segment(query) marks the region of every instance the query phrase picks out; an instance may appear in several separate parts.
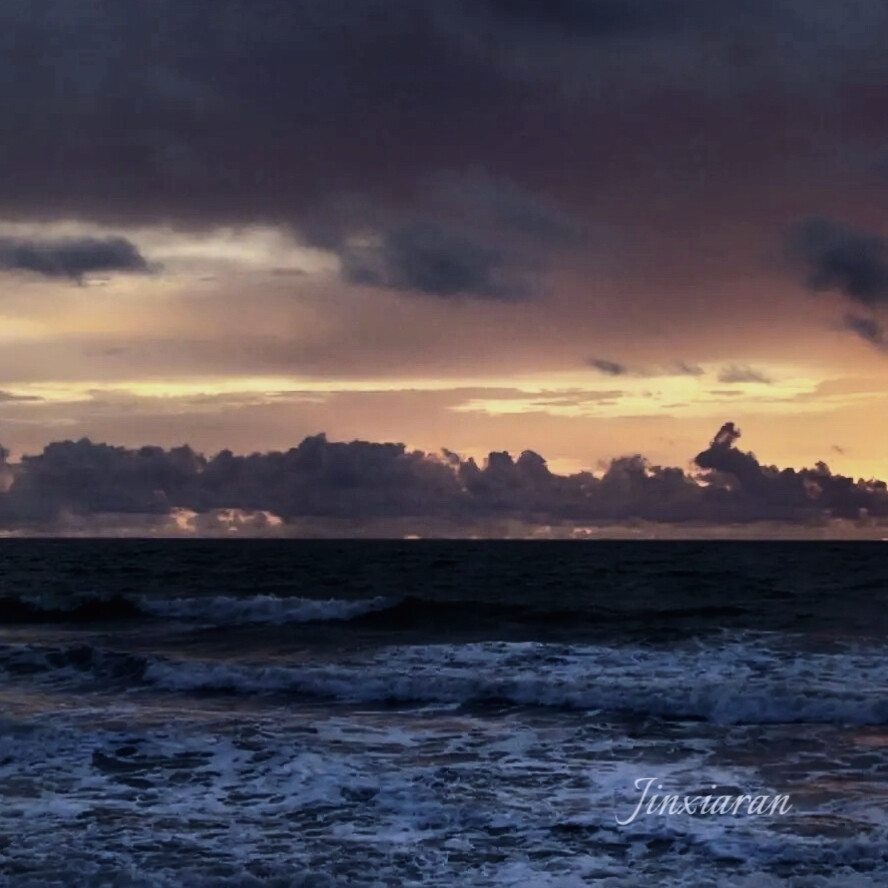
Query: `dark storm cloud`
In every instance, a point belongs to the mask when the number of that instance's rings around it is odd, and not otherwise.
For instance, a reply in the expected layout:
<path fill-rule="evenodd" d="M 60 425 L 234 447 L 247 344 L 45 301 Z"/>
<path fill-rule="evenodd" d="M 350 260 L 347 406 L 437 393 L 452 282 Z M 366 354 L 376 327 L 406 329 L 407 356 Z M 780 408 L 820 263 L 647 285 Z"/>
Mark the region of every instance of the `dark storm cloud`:
<path fill-rule="evenodd" d="M 151 446 L 129 449 L 84 441 L 51 443 L 39 456 L 24 457 L 6 499 L 0 498 L 0 512 L 15 520 L 46 522 L 64 513 L 83 514 L 108 513 L 165 514 L 177 506 L 203 512 L 218 508 L 269 509 L 285 519 L 307 514 L 356 518 L 403 514 L 428 514 L 457 506 L 460 492 L 453 472 L 443 463 L 397 444 L 378 444 L 367 442 L 333 443 L 318 434 L 285 453 L 270 453 L 239 457 L 226 450 L 209 459 L 184 446 L 167 450 Z"/>
<path fill-rule="evenodd" d="M 680 89 L 696 95 L 717 81 L 740 95 L 764 83 L 773 88 L 813 84 L 812 94 L 856 66 L 869 73 L 884 71 L 883 4 L 842 0 L 722 1 L 686 0 L 528 0 L 352 2 L 348 0 L 97 0 L 92 2 L 5 0 L 0 16 L 0 93 L 6 124 L 0 139 L 0 215 L 37 217 L 71 217 L 200 225 L 260 221 L 309 228 L 331 199 L 358 193 L 397 209 L 415 203 L 414 185 L 447 169 L 488 169 L 540 185 L 559 174 L 574 188 L 619 177 L 623 147 L 612 144 L 593 104 L 583 110 L 565 96 L 588 90 L 605 103 L 619 101 L 624 121 L 649 119 L 633 102 Z M 512 206 L 504 215 L 529 231 L 550 226 L 543 216 Z M 644 137 L 658 145 L 660 121 Z M 541 76 L 566 87 L 555 91 L 538 82 Z"/>
<path fill-rule="evenodd" d="M 862 515 L 888 517 L 888 489 L 883 481 L 863 481 L 840 475 L 833 475 L 824 462 L 818 462 L 813 469 L 794 470 L 761 465 L 752 453 L 740 451 L 735 445 L 741 434 L 734 424 L 730 422 L 723 425 L 707 449 L 696 456 L 695 463 L 710 473 L 707 477 L 713 497 L 731 502 L 737 513 L 751 519 L 797 520 L 813 513 L 831 517 L 856 519 Z"/>
<path fill-rule="evenodd" d="M 504 517 L 532 523 L 609 522 L 640 519 L 669 522 L 740 522 L 770 520 L 806 523 L 832 518 L 888 520 L 888 488 L 880 481 L 859 481 L 832 473 L 822 461 L 812 469 L 793 470 L 761 465 L 754 455 L 737 448 L 740 432 L 733 423 L 725 423 L 707 448 L 695 457 L 700 473 L 651 465 L 640 454 L 614 459 L 600 478 L 588 472 L 565 476 L 553 473 L 542 456 L 527 449 L 516 458 L 507 452 L 491 452 L 483 466 L 445 449 L 440 457 L 411 450 L 398 443 L 329 442 L 323 434 L 310 437 L 288 451 L 238 456 L 226 450 L 208 459 L 185 446 L 167 450 L 152 446 L 130 449 L 82 440 L 55 443 L 16 464 L 5 464 L 9 452 L 0 450 L 5 493 L 0 493 L 0 521 L 7 528 L 59 527 L 61 522 L 105 514 L 165 516 L 177 507 L 211 515 L 220 509 L 272 512 L 291 524 L 310 517 L 346 519 L 356 528 L 384 518 L 443 519 L 458 527 L 479 520 Z"/>
<path fill-rule="evenodd" d="M 888 253 L 885 239 L 880 236 L 858 230 L 843 223 L 819 217 L 800 222 L 791 230 L 788 242 L 788 255 L 803 263 L 808 273 L 806 283 L 814 291 L 836 291 L 863 305 L 870 306 L 888 303 Z"/>
<path fill-rule="evenodd" d="M 196 0 L 100 0 L 86 5 L 54 0 L 36 6 L 28 0 L 9 0 L 0 15 L 0 80 L 7 123 L 0 146 L 2 206 L 32 213 L 57 213 L 206 222 L 293 218 L 315 198 L 368 183 L 368 171 L 385 169 L 384 159 L 406 132 L 397 120 L 412 121 L 425 101 L 444 112 L 452 88 L 461 89 L 466 78 L 437 78 L 450 66 L 442 50 L 424 46 L 422 16 L 405 4 L 355 4 L 342 0 L 223 0 L 219 3 Z"/>
<path fill-rule="evenodd" d="M 587 364 L 591 367 L 608 376 L 619 376 L 628 374 L 628 368 L 624 365 L 611 360 L 600 358 L 589 358 Z"/>
<path fill-rule="evenodd" d="M 441 297 L 462 295 L 497 300 L 520 298 L 529 294 L 531 284 L 530 278 L 517 272 L 523 263 L 519 256 L 510 255 L 499 247 L 473 240 L 457 230 L 448 229 L 438 223 L 420 223 L 401 226 L 360 245 L 347 244 L 339 250 L 343 277 L 351 283 L 407 291 L 414 291 Z"/>
<path fill-rule="evenodd" d="M 481 0 L 472 4 L 473 8 L 503 22 L 535 33 L 549 31 L 559 37 L 590 40 L 613 38 L 659 38 L 680 32 L 711 31 L 718 33 L 719 22 L 730 21 L 741 24 L 772 24 L 783 17 L 792 18 L 796 4 L 782 3 L 783 10 L 774 15 L 775 4 L 764 0 L 620 0 Z M 818 3 L 809 1 L 809 19 L 816 29 Z M 829 4 L 819 3 L 821 9 Z"/>
<path fill-rule="evenodd" d="M 798 223 L 791 229 L 787 241 L 788 256 L 803 265 L 807 272 L 806 285 L 814 292 L 834 291 L 871 313 L 888 306 L 888 242 L 881 236 L 856 229 L 843 223 L 820 217 L 814 217 Z M 888 341 L 883 326 L 875 317 L 847 311 L 840 322 L 843 327 L 880 350 L 888 350 Z"/>
<path fill-rule="evenodd" d="M 727 384 L 754 383 L 771 384 L 772 380 L 765 374 L 748 366 L 743 365 L 731 364 L 721 369 L 717 377 L 719 382 Z"/>
<path fill-rule="evenodd" d="M 336 199 L 302 225 L 302 235 L 312 244 L 335 252 L 340 259 L 342 278 L 351 283 L 443 297 L 462 296 L 498 300 L 520 299 L 540 292 L 552 257 L 559 251 L 579 244 L 583 236 L 582 225 L 569 214 L 512 181 L 477 170 L 469 173 L 440 172 L 417 184 L 413 201 L 424 208 L 421 213 L 375 205 L 367 196 Z"/>
<path fill-rule="evenodd" d="M 82 237 L 45 240 L 18 238 L 0 238 L 0 271 L 24 271 L 47 277 L 58 277 L 80 280 L 88 274 L 121 272 L 136 273 L 147 273 L 151 267 L 134 244 L 122 237 L 97 238 Z"/>
<path fill-rule="evenodd" d="M 645 34 L 659 31 L 665 26 L 676 23 L 693 10 L 693 2 L 669 0 L 576 0 L 481 0 L 480 7 L 501 18 L 522 27 L 532 29 L 547 28 L 567 36 L 602 37 Z"/>
<path fill-rule="evenodd" d="M 731 96 L 763 86 L 819 91 L 867 57 L 872 72 L 885 70 L 884 60 L 877 60 L 878 38 L 872 30 L 884 25 L 886 9 L 881 3 L 855 2 L 853 12 L 836 0 L 674 0 L 556 0 L 550 3 L 545 0 L 466 0 L 460 3 L 439 2 L 443 20 L 454 19 L 454 9 L 463 11 L 453 26 L 471 47 L 492 53 L 516 79 L 549 81 L 574 94 L 623 96 L 627 90 L 655 94 L 677 88 L 700 94 Z"/>
<path fill-rule="evenodd" d="M 485 226 L 495 231 L 528 239 L 532 242 L 554 248 L 575 245 L 583 237 L 583 227 L 580 221 L 549 201 L 529 191 L 508 178 L 494 176 L 481 170 L 475 170 L 464 174 L 443 173 L 433 178 L 430 190 L 433 201 L 443 211 L 449 211 L 463 217 L 482 221 Z"/>

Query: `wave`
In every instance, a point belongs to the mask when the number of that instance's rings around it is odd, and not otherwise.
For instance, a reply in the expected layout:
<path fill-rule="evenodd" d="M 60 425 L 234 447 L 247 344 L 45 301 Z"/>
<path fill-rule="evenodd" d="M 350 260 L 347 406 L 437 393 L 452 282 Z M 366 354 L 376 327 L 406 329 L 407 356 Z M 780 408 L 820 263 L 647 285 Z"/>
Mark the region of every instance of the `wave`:
<path fill-rule="evenodd" d="M 560 607 L 556 604 L 541 606 L 467 599 L 455 600 L 431 600 L 412 595 L 397 599 L 378 596 L 367 599 L 324 599 L 259 595 L 250 597 L 204 596 L 166 598 L 116 595 L 109 597 L 98 596 L 61 600 L 48 596 L 29 598 L 0 597 L 0 624 L 33 623 L 94 623 L 154 619 L 167 619 L 216 626 L 231 626 L 245 624 L 279 624 L 336 621 L 352 621 L 376 630 L 397 630 L 413 628 L 472 627 L 518 624 L 543 627 L 646 623 L 666 624 L 686 620 L 715 620 L 745 615 L 747 611 L 738 606 L 726 605 L 647 609 L 624 612 L 600 606 Z"/>
<path fill-rule="evenodd" d="M 318 599 L 295 597 L 284 598 L 271 595 L 262 595 L 246 598 L 223 596 L 188 597 L 164 599 L 116 595 L 111 597 L 90 597 L 65 601 L 60 601 L 47 597 L 34 599 L 5 597 L 0 599 L 0 624 L 62 623 L 77 624 L 129 621 L 143 619 L 170 619 L 216 626 L 229 626 L 243 624 L 276 624 L 347 620 L 390 606 L 390 600 L 382 597 L 356 600 Z"/>
<path fill-rule="evenodd" d="M 14 676 L 31 676 L 48 675 L 56 681 L 64 681 L 74 677 L 80 677 L 89 680 L 125 680 L 129 683 L 142 681 L 149 667 L 158 662 L 158 658 L 107 649 L 89 644 L 81 644 L 59 647 L 14 644 L 0 646 L 0 670 Z"/>
<path fill-rule="evenodd" d="M 715 650 L 677 658 L 667 653 L 578 645 L 560 653 L 543 644 L 486 643 L 464 646 L 419 646 L 394 650 L 371 662 L 310 668 L 270 664 L 152 662 L 146 670 L 145 680 L 165 689 L 180 692 L 209 692 L 255 695 L 300 695 L 366 704 L 452 704 L 458 706 L 505 704 L 633 714 L 675 720 L 699 720 L 724 724 L 833 723 L 888 724 L 888 698 L 878 690 L 888 676 L 885 669 L 878 684 L 870 681 L 871 659 L 814 656 L 748 667 L 757 658 L 753 651 L 723 658 L 717 669 L 707 671 L 707 660 L 721 655 Z"/>
<path fill-rule="evenodd" d="M 0 657 L 0 669 L 13 672 L 44 672 L 53 680 L 122 680 L 155 691 L 183 694 L 227 694 L 250 697 L 291 697 L 368 705 L 444 705 L 458 707 L 501 705 L 545 707 L 726 724 L 782 724 L 786 723 L 888 725 L 888 699 L 881 690 L 888 679 L 883 650 L 854 649 L 828 654 L 770 648 L 765 638 L 664 650 L 610 646 L 499 642 L 394 647 L 336 662 L 298 665 L 284 661 L 246 662 L 191 660 L 102 650 L 85 645 L 60 649 L 5 648 Z"/>
<path fill-rule="evenodd" d="M 324 600 L 298 597 L 283 598 L 272 595 L 259 595 L 249 598 L 239 598 L 227 596 L 142 600 L 139 606 L 141 612 L 150 616 L 189 621 L 199 621 L 221 626 L 262 623 L 275 624 L 332 621 L 346 621 L 389 606 L 389 599 L 381 597 L 355 600 L 331 599 Z"/>

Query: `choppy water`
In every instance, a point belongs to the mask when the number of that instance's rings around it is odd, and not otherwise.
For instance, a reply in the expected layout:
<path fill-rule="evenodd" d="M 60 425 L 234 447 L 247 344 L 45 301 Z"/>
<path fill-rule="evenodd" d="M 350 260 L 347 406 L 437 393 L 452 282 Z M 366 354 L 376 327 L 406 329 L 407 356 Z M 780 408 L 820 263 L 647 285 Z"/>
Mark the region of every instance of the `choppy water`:
<path fill-rule="evenodd" d="M 0 545 L 0 884 L 19 886 L 583 886 L 881 886 L 888 882 L 888 548 L 883 544 L 171 541 L 8 541 Z M 634 783 L 651 777 L 672 794 L 789 794 L 793 810 L 784 816 L 641 815 L 625 825 L 641 796 Z"/>

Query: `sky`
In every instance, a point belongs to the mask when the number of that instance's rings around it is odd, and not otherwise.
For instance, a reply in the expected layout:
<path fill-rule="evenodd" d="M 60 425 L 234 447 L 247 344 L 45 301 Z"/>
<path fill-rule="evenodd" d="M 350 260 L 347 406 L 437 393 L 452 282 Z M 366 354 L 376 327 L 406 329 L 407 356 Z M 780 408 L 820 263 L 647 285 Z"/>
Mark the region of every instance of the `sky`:
<path fill-rule="evenodd" d="M 489 452 L 541 453 L 551 474 L 604 473 L 613 460 L 641 454 L 652 464 L 691 472 L 724 423 L 736 423 L 759 464 L 800 470 L 820 463 L 852 479 L 888 477 L 888 224 L 888 5 L 882 0 L 190 0 L 5 0 L 0 8 L 0 90 L 5 123 L 0 137 L 0 438 L 13 464 L 55 442 L 84 438 L 129 448 L 189 446 L 201 454 L 285 451 L 322 432 L 329 441 L 402 442 L 406 454 L 452 452 L 483 467 Z"/>

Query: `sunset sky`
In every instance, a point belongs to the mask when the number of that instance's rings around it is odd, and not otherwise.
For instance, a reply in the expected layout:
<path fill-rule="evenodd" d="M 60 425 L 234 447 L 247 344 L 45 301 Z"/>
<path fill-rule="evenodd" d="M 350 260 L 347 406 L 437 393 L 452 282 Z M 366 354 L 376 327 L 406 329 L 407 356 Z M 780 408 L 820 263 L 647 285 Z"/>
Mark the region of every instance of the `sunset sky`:
<path fill-rule="evenodd" d="M 557 473 L 600 468 L 613 457 L 641 452 L 655 463 L 685 467 L 728 419 L 742 428 L 743 442 L 763 463 L 800 468 L 821 460 L 851 476 L 888 476 L 888 222 L 888 6 L 879 0 L 620 0 L 206 0 L 5 0 L 0 9 L 0 83 L 4 121 L 0 141 L 0 441 L 17 457 L 57 440 L 81 438 L 131 446 L 189 444 L 203 453 L 283 450 L 320 431 L 333 440 L 397 441 L 430 452 L 444 447 L 480 460 L 491 450 L 537 450 Z"/>

